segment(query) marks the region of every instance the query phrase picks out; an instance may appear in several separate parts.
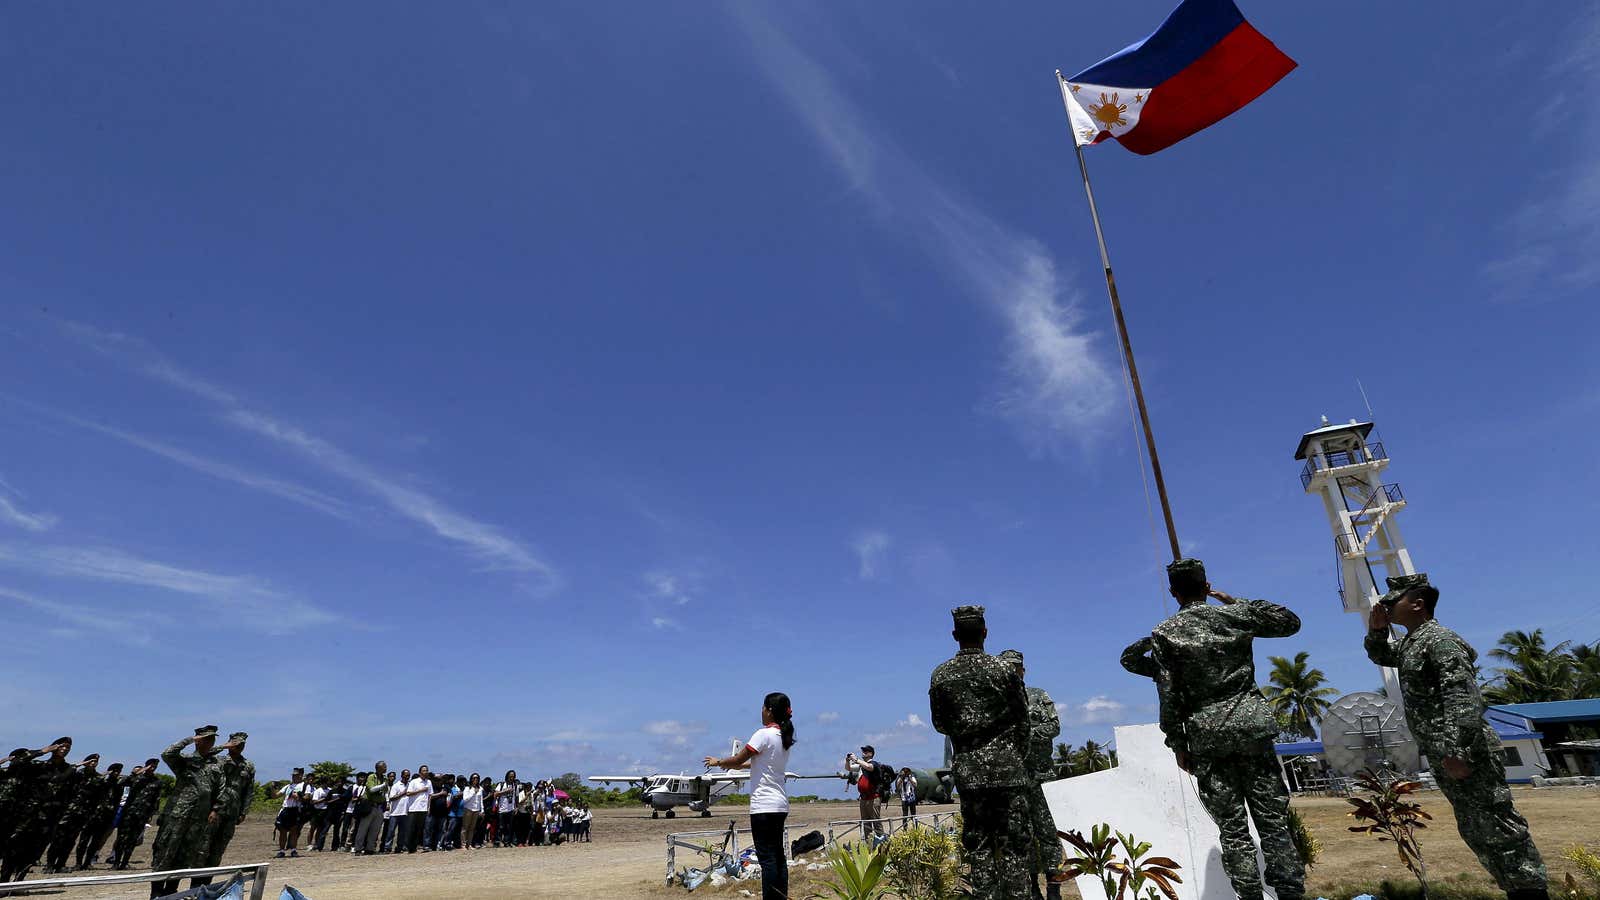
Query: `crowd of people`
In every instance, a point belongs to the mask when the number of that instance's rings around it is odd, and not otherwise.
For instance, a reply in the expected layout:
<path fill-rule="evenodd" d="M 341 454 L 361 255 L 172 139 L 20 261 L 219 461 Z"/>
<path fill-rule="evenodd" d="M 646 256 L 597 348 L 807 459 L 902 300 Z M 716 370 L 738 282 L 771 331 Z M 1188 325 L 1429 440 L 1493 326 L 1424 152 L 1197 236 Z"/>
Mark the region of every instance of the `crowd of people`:
<path fill-rule="evenodd" d="M 394 773 L 383 760 L 376 762 L 372 771 L 357 772 L 352 779 L 334 776 L 307 778 L 304 769 L 296 769 L 278 793 L 281 805 L 275 821 L 277 858 L 298 857 L 302 835 L 309 841 L 308 852 L 343 852 L 365 855 L 472 850 L 490 847 L 556 846 L 566 842 L 590 842 L 592 810 L 545 780 L 524 782 L 513 769 L 497 782 L 478 773 L 434 775 L 427 765 Z"/>

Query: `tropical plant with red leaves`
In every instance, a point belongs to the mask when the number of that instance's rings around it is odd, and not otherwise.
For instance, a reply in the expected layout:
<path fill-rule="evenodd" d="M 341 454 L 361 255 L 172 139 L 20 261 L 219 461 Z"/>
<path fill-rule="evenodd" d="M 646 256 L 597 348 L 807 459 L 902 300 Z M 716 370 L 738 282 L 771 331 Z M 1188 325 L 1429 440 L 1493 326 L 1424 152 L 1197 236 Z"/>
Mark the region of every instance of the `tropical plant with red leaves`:
<path fill-rule="evenodd" d="M 1403 779 L 1386 780 L 1370 769 L 1364 769 L 1354 780 L 1368 796 L 1346 798 L 1354 808 L 1348 815 L 1367 824 L 1349 826 L 1350 832 L 1374 834 L 1380 842 L 1394 842 L 1400 860 L 1418 881 L 1424 897 L 1428 894 L 1427 867 L 1415 832 L 1427 827 L 1425 821 L 1433 818 L 1409 796 L 1423 787 L 1420 782 Z"/>
<path fill-rule="evenodd" d="M 1058 836 L 1069 844 L 1077 855 L 1069 854 L 1065 860 L 1064 875 L 1070 879 L 1086 875 L 1099 878 L 1107 900 L 1122 900 L 1130 896 L 1135 900 L 1159 900 L 1157 890 L 1169 900 L 1177 900 L 1175 885 L 1183 882 L 1176 870 L 1182 866 L 1168 857 L 1147 856 L 1153 846 L 1147 841 L 1138 841 L 1133 835 L 1113 831 L 1109 825 L 1101 824 L 1093 827 L 1088 838 L 1078 831 L 1058 832 Z M 1120 860 L 1117 853 L 1119 848 L 1123 851 Z"/>

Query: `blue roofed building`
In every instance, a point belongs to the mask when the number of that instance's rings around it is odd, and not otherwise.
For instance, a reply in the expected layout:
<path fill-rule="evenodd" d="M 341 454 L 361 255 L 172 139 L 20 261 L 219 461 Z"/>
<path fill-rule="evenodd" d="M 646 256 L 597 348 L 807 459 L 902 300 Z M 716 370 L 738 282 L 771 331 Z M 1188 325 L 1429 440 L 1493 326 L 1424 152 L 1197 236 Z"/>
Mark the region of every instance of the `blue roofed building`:
<path fill-rule="evenodd" d="M 1488 715 L 1492 723 L 1498 718 L 1508 722 L 1519 721 L 1528 723 L 1528 728 L 1541 736 L 1541 749 L 1548 758 L 1549 775 L 1556 776 L 1600 775 L 1600 746 L 1593 740 L 1583 740 L 1600 733 L 1600 697 L 1573 700 L 1495 705 L 1489 708 Z"/>

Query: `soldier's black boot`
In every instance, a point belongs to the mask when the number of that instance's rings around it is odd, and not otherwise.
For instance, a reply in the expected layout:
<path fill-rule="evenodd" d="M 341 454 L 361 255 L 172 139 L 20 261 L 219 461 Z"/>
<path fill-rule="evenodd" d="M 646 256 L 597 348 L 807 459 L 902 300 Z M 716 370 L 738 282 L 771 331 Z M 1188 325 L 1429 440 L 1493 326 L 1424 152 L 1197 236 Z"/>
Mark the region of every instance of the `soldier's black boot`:
<path fill-rule="evenodd" d="M 1514 889 L 1507 891 L 1508 900 L 1549 900 L 1548 889 Z"/>

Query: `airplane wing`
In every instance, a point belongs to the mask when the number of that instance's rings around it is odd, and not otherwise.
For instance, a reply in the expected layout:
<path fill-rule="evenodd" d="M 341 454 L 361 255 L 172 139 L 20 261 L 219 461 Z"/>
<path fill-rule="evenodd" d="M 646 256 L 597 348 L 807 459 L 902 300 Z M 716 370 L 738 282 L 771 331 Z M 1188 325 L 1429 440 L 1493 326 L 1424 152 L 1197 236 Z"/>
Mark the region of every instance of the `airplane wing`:
<path fill-rule="evenodd" d="M 637 783 L 642 784 L 649 780 L 649 776 L 640 776 L 636 775 L 622 776 L 600 775 L 602 776 L 589 776 L 588 780 L 599 783 L 614 783 L 618 782 L 627 783 Z"/>
<path fill-rule="evenodd" d="M 805 775 L 789 772 L 785 773 L 786 778 L 791 780 L 798 779 L 833 779 L 848 778 L 849 776 L 843 773 L 834 773 Z"/>
<path fill-rule="evenodd" d="M 711 773 L 702 774 L 696 777 L 702 780 L 713 782 L 731 782 L 748 780 L 750 776 L 749 771 L 731 771 L 733 772 Z"/>

